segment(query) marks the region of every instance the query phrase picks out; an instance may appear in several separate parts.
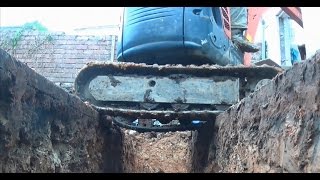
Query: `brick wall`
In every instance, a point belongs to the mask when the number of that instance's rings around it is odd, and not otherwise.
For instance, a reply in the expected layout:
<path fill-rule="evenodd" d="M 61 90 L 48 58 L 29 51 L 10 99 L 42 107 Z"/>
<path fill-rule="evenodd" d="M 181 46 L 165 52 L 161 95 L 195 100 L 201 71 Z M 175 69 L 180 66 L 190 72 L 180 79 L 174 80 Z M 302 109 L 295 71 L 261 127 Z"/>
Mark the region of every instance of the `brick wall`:
<path fill-rule="evenodd" d="M 116 59 L 116 49 L 117 37 L 115 36 L 107 35 L 102 37 L 100 36 L 66 35 L 63 33 L 53 32 L 27 31 L 23 31 L 15 29 L 2 29 L 0 31 L 0 47 L 19 60 L 23 62 L 38 73 L 57 84 L 68 89 L 72 87 L 76 76 L 79 71 L 87 62 L 94 61 L 111 61 Z"/>

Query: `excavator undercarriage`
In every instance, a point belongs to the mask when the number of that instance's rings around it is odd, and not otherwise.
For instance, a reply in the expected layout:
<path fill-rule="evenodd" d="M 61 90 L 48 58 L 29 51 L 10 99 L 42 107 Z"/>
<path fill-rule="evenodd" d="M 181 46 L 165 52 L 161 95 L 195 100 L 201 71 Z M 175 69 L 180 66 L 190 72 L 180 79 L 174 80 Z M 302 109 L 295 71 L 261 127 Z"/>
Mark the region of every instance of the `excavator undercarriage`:
<path fill-rule="evenodd" d="M 216 116 L 234 104 L 253 91 L 259 81 L 272 78 L 281 72 L 281 68 L 266 65 L 249 67 L 241 66 L 232 66 L 204 65 L 200 66 L 192 65 L 185 66 L 181 65 L 152 65 L 123 62 L 112 63 L 108 62 L 98 62 L 94 63 L 90 63 L 79 72 L 75 84 L 75 88 L 78 96 L 92 104 L 103 115 L 113 116 L 113 122 L 119 126 L 141 132 L 150 131 L 173 131 L 192 130 L 198 128 L 207 121 L 214 120 Z"/>
<path fill-rule="evenodd" d="M 245 63 L 244 52 L 231 39 L 230 8 L 226 7 L 126 7 L 123 13 L 123 19 L 117 49 L 117 62 L 91 62 L 79 72 L 75 82 L 75 89 L 77 94 L 82 100 L 90 103 L 99 111 L 102 116 L 109 117 L 115 125 L 141 132 L 150 131 L 172 131 L 193 130 L 198 128 L 210 121 L 214 121 L 216 116 L 238 102 L 257 88 L 265 84 L 283 69 L 271 60 L 260 61 L 258 65 L 249 66 Z"/>

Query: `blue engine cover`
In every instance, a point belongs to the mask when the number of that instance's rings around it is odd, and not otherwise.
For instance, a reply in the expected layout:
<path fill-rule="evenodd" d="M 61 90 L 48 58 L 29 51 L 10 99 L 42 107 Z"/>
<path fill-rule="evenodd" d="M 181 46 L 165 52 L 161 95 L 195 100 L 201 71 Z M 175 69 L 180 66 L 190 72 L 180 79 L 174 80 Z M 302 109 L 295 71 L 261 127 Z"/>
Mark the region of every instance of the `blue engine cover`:
<path fill-rule="evenodd" d="M 224 32 L 223 27 L 221 12 L 219 7 L 132 7 L 125 8 L 123 17 L 122 32 L 118 40 L 117 55 L 118 61 L 129 62 L 153 64 L 155 63 L 160 64 L 214 64 L 224 65 L 229 64 L 241 64 L 243 61 L 243 54 L 235 48 Z"/>

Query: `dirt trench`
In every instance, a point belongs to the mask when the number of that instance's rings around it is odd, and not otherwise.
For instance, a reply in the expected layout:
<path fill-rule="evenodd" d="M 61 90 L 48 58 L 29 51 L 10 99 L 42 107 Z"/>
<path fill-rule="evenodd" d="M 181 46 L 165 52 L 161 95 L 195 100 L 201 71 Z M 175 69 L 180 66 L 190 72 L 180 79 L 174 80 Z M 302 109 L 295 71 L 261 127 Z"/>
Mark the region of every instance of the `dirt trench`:
<path fill-rule="evenodd" d="M 88 104 L 83 102 L 76 96 L 69 94 L 12 57 L 0 49 L 0 172 L 108 172 L 112 173 L 127 172 L 175 173 L 200 172 L 214 173 L 221 172 L 320 172 L 319 163 L 320 158 L 319 149 L 319 127 L 320 52 L 316 53 L 312 58 L 303 63 L 297 64 L 236 104 L 198 131 L 158 133 L 139 133 L 114 126 L 109 118 L 102 117 Z"/>
<path fill-rule="evenodd" d="M 119 128 L 114 127 L 108 123 L 101 120 L 99 113 L 90 106 L 84 103 L 77 97 L 66 92 L 45 78 L 12 57 L 4 51 L 0 49 L 0 172 L 47 172 L 51 173 L 56 172 L 122 172 L 121 153 L 121 132 Z"/>
<path fill-rule="evenodd" d="M 179 173 L 202 172 L 206 166 L 209 153 L 209 146 L 206 145 L 212 141 L 212 131 L 207 130 L 213 128 L 213 124 L 212 122 L 198 131 L 168 132 L 165 133 L 155 132 L 138 133 L 131 130 L 122 130 L 124 136 L 123 143 L 123 156 L 124 172 L 139 173 Z"/>

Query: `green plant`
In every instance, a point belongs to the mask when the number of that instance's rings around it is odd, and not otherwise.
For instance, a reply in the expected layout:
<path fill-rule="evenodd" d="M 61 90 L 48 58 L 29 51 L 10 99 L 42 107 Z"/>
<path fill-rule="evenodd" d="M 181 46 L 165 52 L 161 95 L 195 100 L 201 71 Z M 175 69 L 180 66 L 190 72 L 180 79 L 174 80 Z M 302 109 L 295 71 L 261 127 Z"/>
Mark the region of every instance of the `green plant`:
<path fill-rule="evenodd" d="M 15 33 L 11 39 L 11 44 L 13 49 L 15 49 L 18 43 L 21 39 L 23 34 L 23 30 L 19 30 L 19 31 Z"/>
<path fill-rule="evenodd" d="M 41 46 L 45 45 L 45 43 L 50 43 L 54 40 L 52 36 L 48 33 L 48 29 L 40 23 L 37 21 L 33 21 L 35 22 L 29 22 L 20 27 L 13 33 L 9 30 L 6 34 L 2 40 L 0 40 L 0 47 L 5 50 L 9 52 L 13 55 L 15 55 L 16 51 L 17 48 L 19 44 L 23 39 L 26 31 L 36 31 L 37 33 L 35 34 L 38 34 L 31 37 L 35 37 L 34 42 L 33 40 L 26 43 L 29 45 L 29 49 L 27 55 L 28 56 L 33 56 L 39 49 L 40 48 L 41 50 Z"/>
<path fill-rule="evenodd" d="M 24 33 L 24 32 L 32 30 L 35 30 L 41 32 L 46 32 L 49 30 L 39 22 L 37 21 L 33 21 L 35 22 L 30 22 L 26 23 L 22 26 L 21 27 L 18 31 L 13 34 L 13 36 L 8 38 L 9 39 L 4 40 L 1 46 L 11 46 L 5 48 L 13 50 L 17 47 L 18 44 L 21 40 Z M 52 41 L 52 37 L 48 39 L 46 36 L 46 40 Z"/>
<path fill-rule="evenodd" d="M 36 30 L 42 32 L 46 32 L 49 30 L 39 22 L 38 21 L 34 21 L 34 22 L 25 23 L 22 27 L 22 29 L 27 30 Z"/>

